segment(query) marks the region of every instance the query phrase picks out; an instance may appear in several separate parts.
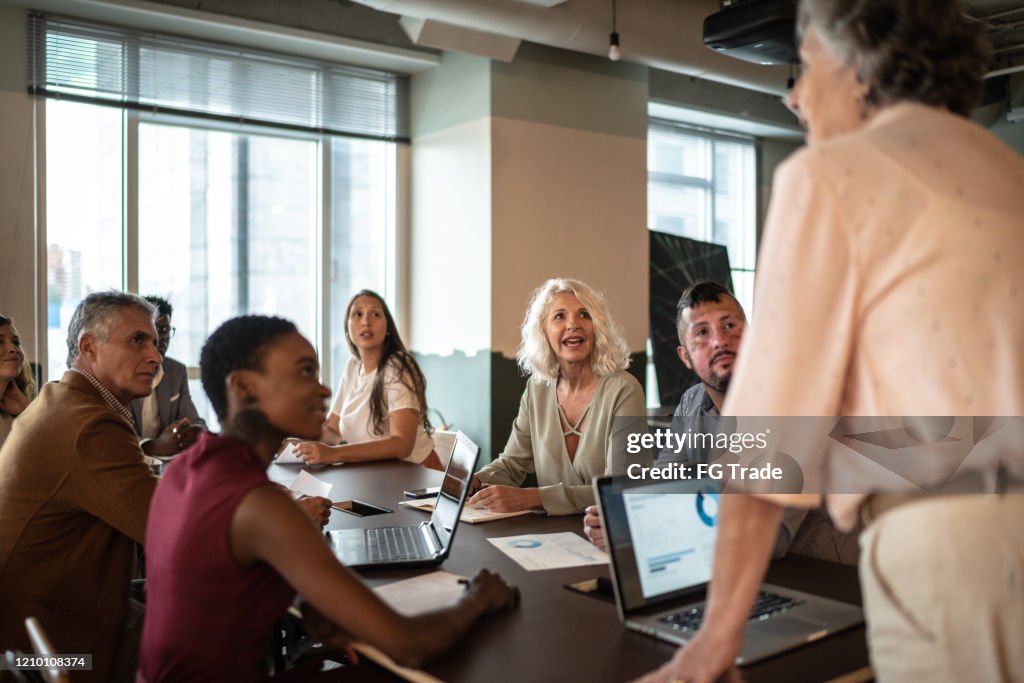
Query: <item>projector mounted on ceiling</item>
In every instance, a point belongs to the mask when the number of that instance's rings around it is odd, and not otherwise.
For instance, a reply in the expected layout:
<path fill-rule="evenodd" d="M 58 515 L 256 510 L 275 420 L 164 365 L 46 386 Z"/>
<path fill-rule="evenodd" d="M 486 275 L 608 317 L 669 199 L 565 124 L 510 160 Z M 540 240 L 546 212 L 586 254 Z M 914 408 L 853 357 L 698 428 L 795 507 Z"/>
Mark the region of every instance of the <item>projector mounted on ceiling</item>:
<path fill-rule="evenodd" d="M 746 61 L 762 64 L 799 64 L 799 58 L 795 35 L 796 0 L 741 0 L 705 18 L 703 28 L 703 41 L 706 46 L 721 53 Z"/>

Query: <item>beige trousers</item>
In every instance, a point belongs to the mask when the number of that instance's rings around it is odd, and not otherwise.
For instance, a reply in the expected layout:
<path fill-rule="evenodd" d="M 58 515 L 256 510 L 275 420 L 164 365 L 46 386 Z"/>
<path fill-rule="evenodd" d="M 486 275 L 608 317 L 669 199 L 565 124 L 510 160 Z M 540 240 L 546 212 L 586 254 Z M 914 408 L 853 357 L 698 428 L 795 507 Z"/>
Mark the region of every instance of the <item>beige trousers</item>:
<path fill-rule="evenodd" d="M 985 494 L 937 498 L 904 505 L 881 515 L 861 535 L 860 573 L 867 623 L 871 659 L 877 680 L 883 683 L 910 681 L 988 682 L 1024 681 L 1024 494 Z"/>

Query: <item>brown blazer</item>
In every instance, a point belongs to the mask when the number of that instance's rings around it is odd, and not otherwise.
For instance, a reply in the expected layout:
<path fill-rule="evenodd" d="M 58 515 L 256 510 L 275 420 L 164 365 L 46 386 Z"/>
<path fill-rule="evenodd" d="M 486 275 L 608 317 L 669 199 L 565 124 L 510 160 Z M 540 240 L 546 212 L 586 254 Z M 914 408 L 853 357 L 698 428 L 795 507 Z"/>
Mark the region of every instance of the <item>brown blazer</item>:
<path fill-rule="evenodd" d="M 75 681 L 105 681 L 121 638 L 134 556 L 134 542 L 143 542 L 149 506 L 157 480 L 145 463 L 133 427 L 107 405 L 85 376 L 68 371 L 59 383 L 46 384 L 35 401 L 20 415 L 0 454 L 0 645 L 31 651 L 24 628 L 24 617 L 36 616 L 60 654 L 93 654 L 93 671 L 75 671 Z"/>

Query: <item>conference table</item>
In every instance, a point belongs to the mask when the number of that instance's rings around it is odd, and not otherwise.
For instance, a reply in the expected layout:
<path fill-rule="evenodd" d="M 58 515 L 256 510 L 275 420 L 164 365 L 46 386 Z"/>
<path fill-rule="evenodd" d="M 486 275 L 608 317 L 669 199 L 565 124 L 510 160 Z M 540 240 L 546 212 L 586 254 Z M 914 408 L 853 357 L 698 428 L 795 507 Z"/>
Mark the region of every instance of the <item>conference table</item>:
<path fill-rule="evenodd" d="M 490 543 L 488 538 L 531 533 L 582 532 L 582 519 L 579 515 L 550 517 L 539 513 L 475 524 L 459 524 L 450 556 L 438 569 L 468 577 L 485 567 L 521 589 L 522 601 L 518 608 L 484 616 L 452 649 L 423 668 L 427 673 L 450 683 L 489 683 L 509 681 L 598 683 L 605 681 L 626 681 L 660 666 L 674 654 L 675 646 L 623 628 L 613 601 L 567 590 L 564 585 L 609 574 L 607 565 L 528 572 Z M 335 501 L 353 499 L 390 509 L 394 512 L 360 518 L 334 509 L 326 528 L 335 529 L 418 524 L 428 518 L 425 512 L 398 505 L 405 490 L 439 485 L 443 474 L 417 465 L 392 461 L 307 468 L 297 465 L 271 465 L 270 478 L 288 486 L 303 469 L 332 486 L 330 498 Z M 824 681 L 838 679 L 848 682 L 870 680 L 864 629 L 862 625 L 740 670 L 746 681 Z M 767 579 L 773 583 L 856 604 L 861 604 L 856 568 L 799 556 L 790 556 L 771 564 Z M 361 573 L 370 585 L 378 586 L 432 570 L 374 570 Z M 391 681 L 390 674 L 367 670 L 364 675 L 344 680 Z"/>

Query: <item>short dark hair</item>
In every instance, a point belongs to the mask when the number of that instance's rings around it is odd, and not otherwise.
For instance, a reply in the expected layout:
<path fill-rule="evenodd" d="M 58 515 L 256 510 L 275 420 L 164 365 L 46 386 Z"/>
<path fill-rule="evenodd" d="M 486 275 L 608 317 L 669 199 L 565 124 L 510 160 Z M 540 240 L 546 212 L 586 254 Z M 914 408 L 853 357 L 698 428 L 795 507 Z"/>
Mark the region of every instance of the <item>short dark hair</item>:
<path fill-rule="evenodd" d="M 701 280 L 692 284 L 684 290 L 677 304 L 676 327 L 682 322 L 684 311 L 705 303 L 719 302 L 722 296 L 728 297 L 739 303 L 733 294 L 725 286 L 710 280 Z"/>
<path fill-rule="evenodd" d="M 853 67 L 862 83 L 867 87 L 866 104 L 877 107 L 904 101 L 914 101 L 933 106 L 944 107 L 957 114 L 969 116 L 979 99 L 983 79 L 989 64 L 990 46 L 982 23 L 965 16 L 958 0 L 801 0 L 798 17 L 798 34 L 802 37 L 810 27 L 839 58 Z"/>
<path fill-rule="evenodd" d="M 147 301 L 153 305 L 158 310 L 158 317 L 173 317 L 173 307 L 167 299 L 158 296 L 150 295 L 142 297 Z"/>
<path fill-rule="evenodd" d="M 83 335 L 91 334 L 105 340 L 109 334 L 114 314 L 124 308 L 135 307 L 147 313 L 153 320 L 156 316 L 156 308 L 146 300 L 134 294 L 113 290 L 90 293 L 79 304 L 73 314 L 69 326 L 67 340 L 68 351 L 67 365 L 70 369 L 79 355 L 78 343 Z"/>
<path fill-rule="evenodd" d="M 242 369 L 261 370 L 266 353 L 273 342 L 285 335 L 299 332 L 293 322 L 282 318 L 258 315 L 246 315 L 230 319 L 218 327 L 209 337 L 201 350 L 200 363 L 202 386 L 219 420 L 226 420 L 227 403 L 226 378 L 233 371 Z"/>

